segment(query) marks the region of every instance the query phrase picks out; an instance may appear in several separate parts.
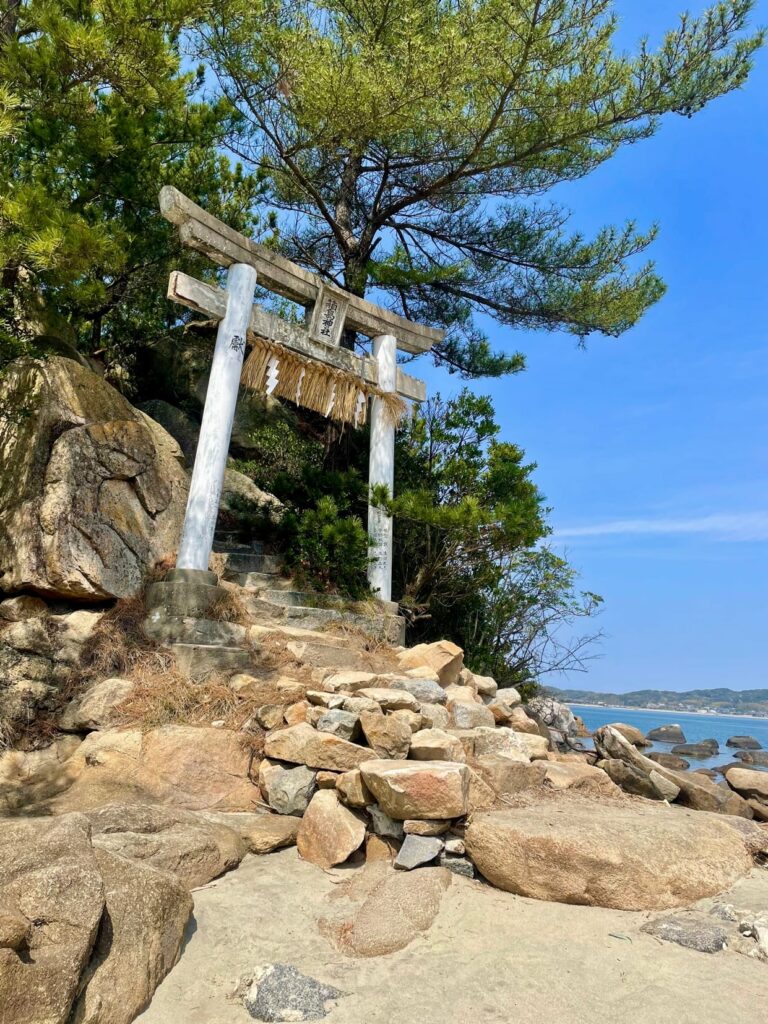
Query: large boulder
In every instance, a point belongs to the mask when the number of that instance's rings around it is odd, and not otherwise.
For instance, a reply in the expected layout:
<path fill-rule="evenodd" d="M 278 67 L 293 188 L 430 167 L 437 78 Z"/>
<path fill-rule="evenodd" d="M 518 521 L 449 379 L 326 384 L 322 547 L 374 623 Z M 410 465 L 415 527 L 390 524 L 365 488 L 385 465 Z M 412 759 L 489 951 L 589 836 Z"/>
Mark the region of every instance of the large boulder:
<path fill-rule="evenodd" d="M 551 697 L 542 696 L 533 698 L 526 706 L 526 711 L 540 723 L 548 729 L 554 740 L 558 745 L 566 749 L 574 745 L 578 730 L 574 715 L 566 705 Z"/>
<path fill-rule="evenodd" d="M 768 802 L 768 772 L 738 767 L 727 769 L 725 776 L 726 780 L 732 788 L 745 797 L 755 797 Z"/>
<path fill-rule="evenodd" d="M 746 735 L 737 735 L 729 738 L 726 742 L 726 746 L 746 750 L 758 750 L 762 749 L 762 744 L 754 737 Z"/>
<path fill-rule="evenodd" d="M 362 779 L 385 813 L 395 820 L 416 819 L 448 819 L 462 816 L 469 811 L 470 784 L 470 771 L 466 764 L 434 760 L 428 761 L 367 760 L 360 765 Z"/>
<path fill-rule="evenodd" d="M 635 747 L 644 747 L 649 746 L 651 742 L 642 731 L 634 726 L 624 723 L 611 723 L 612 727 L 619 732 Z"/>
<path fill-rule="evenodd" d="M 0 591 L 30 590 L 54 596 L 90 600 L 129 596 L 139 591 L 149 566 L 177 550 L 186 501 L 187 481 L 178 444 L 161 427 L 139 412 L 101 377 L 68 358 L 57 357 L 46 360 L 20 359 L 8 366 L 0 384 L 0 408 L 14 411 L 0 418 Z"/>
<path fill-rule="evenodd" d="M 445 687 L 457 683 L 463 668 L 463 650 L 447 639 L 427 644 L 419 644 L 401 653 L 398 658 L 400 666 L 404 669 L 418 669 L 425 668 L 430 669 L 436 673 L 441 686 Z"/>
<path fill-rule="evenodd" d="M 81 991 L 68 1024 L 129 1024 L 148 1005 L 157 986 L 179 959 L 186 925 L 192 912 L 192 899 L 186 887 L 172 874 L 103 850 L 96 850 L 95 856 L 105 886 L 106 900 L 105 915 L 90 962 L 81 980 Z"/>
<path fill-rule="evenodd" d="M 651 805 L 566 800 L 474 815 L 466 830 L 466 849 L 478 869 L 491 883 L 507 891 L 542 900 L 633 910 L 659 909 L 684 905 L 723 891 L 748 871 L 753 863 L 742 836 L 725 822 L 713 817 Z"/>
<path fill-rule="evenodd" d="M 207 820 L 191 812 L 164 807 L 138 804 L 128 805 L 116 804 L 85 813 L 91 825 L 93 846 L 114 855 L 144 864 L 175 876 L 183 886 L 190 889 L 203 885 L 239 864 L 247 850 L 246 842 L 229 825 Z"/>
<path fill-rule="evenodd" d="M 89 822 L 79 814 L 59 819 L 4 820 L 0 829 L 0 905 L 13 908 L 13 915 L 26 924 L 26 930 L 18 949 L 0 945 L 0 1019 L 16 1024 L 66 1024 L 77 993 L 81 975 L 91 955 L 105 903 L 105 889 L 100 868 L 91 844 Z"/>

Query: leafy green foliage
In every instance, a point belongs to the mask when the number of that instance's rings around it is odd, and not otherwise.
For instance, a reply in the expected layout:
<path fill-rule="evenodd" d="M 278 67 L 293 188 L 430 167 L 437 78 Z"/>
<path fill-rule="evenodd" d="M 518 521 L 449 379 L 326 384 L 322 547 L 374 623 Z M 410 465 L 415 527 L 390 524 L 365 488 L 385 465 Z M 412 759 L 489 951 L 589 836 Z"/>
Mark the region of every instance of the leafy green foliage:
<path fill-rule="evenodd" d="M 58 337 L 91 353 L 99 351 L 108 368 L 120 367 L 112 379 L 124 382 L 141 349 L 167 330 L 174 318 L 164 297 L 171 266 L 209 274 L 201 260 L 182 253 L 173 229 L 158 216 L 157 197 L 161 185 L 171 182 L 244 231 L 254 230 L 253 204 L 260 191 L 259 178 L 232 166 L 219 150 L 220 138 L 234 116 L 225 101 L 207 103 L 198 98 L 204 82 L 200 74 L 180 71 L 179 35 L 200 7 L 192 0 L 26 0 L 4 17 L 0 43 L 0 262 L 2 314 L 12 331 Z"/>
<path fill-rule="evenodd" d="M 286 418 L 271 417 L 255 427 L 248 435 L 248 457 L 234 461 L 234 467 L 251 478 L 258 487 L 284 498 L 290 497 L 297 481 L 302 479 L 304 467 L 315 465 L 322 457 L 322 447 L 318 441 L 300 434 L 291 421 Z"/>
<path fill-rule="evenodd" d="M 582 178 L 627 146 L 653 135 L 665 114 L 691 116 L 711 101 L 744 84 L 764 34 L 745 32 L 755 0 L 722 0 L 698 17 L 683 15 L 654 51 L 642 40 L 632 55 L 613 49 L 617 19 L 610 0 L 221 0 L 199 30 L 200 54 L 212 64 L 227 96 L 241 117 L 228 137 L 232 150 L 266 174 L 269 199 L 281 213 L 279 244 L 286 254 L 360 295 L 372 292 L 410 318 L 448 328 L 445 342 L 434 349 L 436 360 L 466 376 L 515 372 L 523 366 L 522 356 L 492 351 L 475 315 L 484 312 L 506 326 L 571 332 L 581 339 L 595 331 L 615 337 L 630 328 L 665 291 L 653 264 L 640 259 L 655 237 L 656 227 L 607 226 L 590 239 L 568 228 L 569 212 L 540 198 L 558 184 Z"/>

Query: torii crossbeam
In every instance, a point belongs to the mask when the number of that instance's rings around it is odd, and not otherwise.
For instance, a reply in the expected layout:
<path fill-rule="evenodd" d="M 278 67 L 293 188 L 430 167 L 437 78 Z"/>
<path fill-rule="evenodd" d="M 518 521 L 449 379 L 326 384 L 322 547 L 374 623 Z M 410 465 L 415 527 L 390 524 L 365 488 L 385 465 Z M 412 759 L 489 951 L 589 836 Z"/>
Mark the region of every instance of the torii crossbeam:
<path fill-rule="evenodd" d="M 366 401 L 371 403 L 369 486 L 385 485 L 392 494 L 394 481 L 394 423 L 391 406 L 396 397 L 421 402 L 427 397 L 424 383 L 397 368 L 397 348 L 410 353 L 422 353 L 443 339 L 442 331 L 416 323 L 335 286 L 228 227 L 170 185 L 160 192 L 160 209 L 165 218 L 179 226 L 182 243 L 208 256 L 215 264 L 229 268 L 226 290 L 210 286 L 177 271 L 170 275 L 168 298 L 219 321 L 219 323 L 177 564 L 178 569 L 207 571 L 210 558 L 247 340 L 264 345 L 258 378 L 267 394 L 276 390 L 302 405 L 311 403 L 303 384 L 319 365 L 329 382 L 322 412 L 353 422 L 363 419 Z M 392 521 L 385 511 L 369 503 L 368 520 L 371 562 L 368 575 L 372 591 L 383 601 L 391 601 L 392 553 Z M 306 307 L 305 328 L 285 321 L 253 302 L 257 279 L 260 286 Z M 345 326 L 373 339 L 371 357 L 362 357 L 338 346 Z M 291 366 L 291 388 L 279 390 L 281 372 Z M 316 394 L 311 408 L 318 408 Z"/>

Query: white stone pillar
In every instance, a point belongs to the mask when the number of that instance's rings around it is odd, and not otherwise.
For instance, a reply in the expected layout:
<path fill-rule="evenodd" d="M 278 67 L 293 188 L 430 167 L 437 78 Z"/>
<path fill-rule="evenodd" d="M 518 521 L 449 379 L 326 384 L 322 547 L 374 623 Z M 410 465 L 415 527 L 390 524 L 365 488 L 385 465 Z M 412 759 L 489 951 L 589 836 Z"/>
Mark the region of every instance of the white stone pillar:
<path fill-rule="evenodd" d="M 227 286 L 228 297 L 226 314 L 219 324 L 196 453 L 176 568 L 207 570 L 212 547 L 237 398 L 246 343 L 246 334 L 251 318 L 256 279 L 256 270 L 247 264 L 234 264 L 229 268 Z"/>
<path fill-rule="evenodd" d="M 383 510 L 368 504 L 368 529 L 370 540 L 369 554 L 374 559 L 369 566 L 368 577 L 371 588 L 380 600 L 391 601 L 393 532 L 392 518 Z M 369 487 L 385 484 L 392 496 L 394 486 L 394 456 L 395 428 L 388 417 L 382 400 L 374 396 L 372 400 L 370 430 Z M 373 354 L 378 364 L 378 386 L 382 391 L 395 392 L 397 367 L 396 360 L 396 338 L 390 335 L 382 335 L 373 339 Z"/>

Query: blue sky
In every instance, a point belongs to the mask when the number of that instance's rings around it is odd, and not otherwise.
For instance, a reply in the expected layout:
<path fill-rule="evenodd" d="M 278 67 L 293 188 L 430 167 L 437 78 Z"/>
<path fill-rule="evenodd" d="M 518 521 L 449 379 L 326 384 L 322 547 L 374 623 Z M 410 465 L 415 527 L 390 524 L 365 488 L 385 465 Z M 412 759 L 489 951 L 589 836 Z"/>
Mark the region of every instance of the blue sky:
<path fill-rule="evenodd" d="M 553 509 L 554 543 L 581 570 L 583 586 L 604 596 L 602 657 L 586 673 L 563 678 L 559 684 L 618 692 L 645 687 L 680 689 L 726 685 L 737 689 L 768 686 L 768 347 L 765 336 L 768 282 L 768 51 L 763 51 L 745 89 L 722 98 L 692 119 L 667 120 L 657 137 L 626 150 L 585 180 L 556 195 L 574 211 L 573 225 L 586 230 L 636 217 L 640 228 L 659 221 L 662 233 L 651 250 L 669 293 L 635 328 L 618 339 L 590 338 L 585 352 L 567 335 L 507 331 L 494 326 L 490 333 L 497 346 L 525 352 L 529 369 L 513 378 L 475 383 L 473 390 L 494 396 L 504 438 L 520 443 L 539 466 L 535 477 Z M 672 26 L 681 8 L 701 9 L 704 0 L 617 1 L 624 44 Z M 419 365 L 413 368 L 446 396 L 461 387 L 456 377 Z M 768 0 L 758 6 L 757 22 L 768 24 Z"/>

